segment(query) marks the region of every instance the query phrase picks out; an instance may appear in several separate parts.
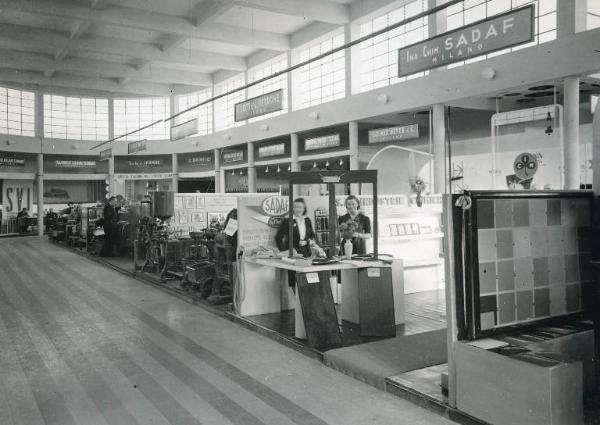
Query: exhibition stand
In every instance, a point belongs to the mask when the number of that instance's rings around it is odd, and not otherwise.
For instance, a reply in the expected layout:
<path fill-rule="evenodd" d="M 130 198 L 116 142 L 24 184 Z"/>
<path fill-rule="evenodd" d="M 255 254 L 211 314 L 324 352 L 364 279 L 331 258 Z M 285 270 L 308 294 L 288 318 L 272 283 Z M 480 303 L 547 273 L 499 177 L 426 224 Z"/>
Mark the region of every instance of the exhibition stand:
<path fill-rule="evenodd" d="M 446 204 L 453 244 L 453 260 L 448 268 L 452 282 L 448 299 L 455 313 L 449 331 L 450 340 L 448 380 L 449 402 L 459 410 L 487 423 L 502 424 L 514 423 L 577 425 L 584 423 L 584 396 L 596 392 L 598 383 L 597 348 L 594 333 L 598 325 L 596 309 L 594 305 L 598 292 L 591 261 L 595 258 L 593 192 L 578 191 L 467 191 L 462 195 L 452 195 Z"/>

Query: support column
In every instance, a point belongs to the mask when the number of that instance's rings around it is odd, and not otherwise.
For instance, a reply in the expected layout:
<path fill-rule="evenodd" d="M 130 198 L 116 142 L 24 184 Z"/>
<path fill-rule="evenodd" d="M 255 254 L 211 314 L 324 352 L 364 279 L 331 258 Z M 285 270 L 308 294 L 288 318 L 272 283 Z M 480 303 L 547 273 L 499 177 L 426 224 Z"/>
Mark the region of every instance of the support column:
<path fill-rule="evenodd" d="M 587 5 L 588 1 L 598 1 L 596 0 L 561 0 L 560 5 L 557 9 L 557 37 L 560 38 L 579 32 L 585 31 L 587 26 Z"/>
<path fill-rule="evenodd" d="M 579 89 L 580 79 L 577 77 L 567 77 L 564 81 L 564 137 L 563 148 L 565 189 L 579 189 L 580 185 L 580 160 L 579 137 Z"/>
<path fill-rule="evenodd" d="M 600 102 L 597 102 L 593 116 L 592 133 L 592 160 L 593 182 L 592 188 L 594 192 L 596 197 L 600 196 Z"/>
<path fill-rule="evenodd" d="M 299 156 L 299 138 L 297 133 L 292 133 L 290 136 L 290 141 L 291 163 L 291 171 L 294 172 L 300 171 Z"/>
<path fill-rule="evenodd" d="M 172 157 L 172 190 L 174 193 L 178 193 L 178 181 L 179 177 L 178 170 L 178 154 L 173 152 Z"/>
<path fill-rule="evenodd" d="M 115 187 L 116 183 L 115 178 L 115 168 L 114 155 L 108 159 L 108 179 L 109 193 L 108 191 L 109 196 L 116 196 L 116 191 Z"/>
<path fill-rule="evenodd" d="M 349 124 L 349 169 L 352 170 L 359 170 L 359 143 L 358 126 L 358 122 L 354 121 L 350 121 Z M 360 184 L 354 183 L 350 185 L 351 187 L 351 194 L 358 195 L 360 194 Z"/>
<path fill-rule="evenodd" d="M 247 142 L 247 154 L 248 176 L 248 193 L 256 193 L 256 172 L 255 165 L 254 146 L 254 142 Z"/>
<path fill-rule="evenodd" d="M 214 160 L 215 182 L 215 193 L 224 193 L 222 192 L 221 181 L 221 162 L 220 149 L 214 149 Z"/>
<path fill-rule="evenodd" d="M 44 109 L 43 95 L 40 91 L 36 91 L 35 96 L 35 133 L 40 142 L 39 151 L 37 155 L 37 171 L 36 175 L 37 195 L 37 218 L 38 236 L 43 238 L 44 232 L 44 207 L 43 196 L 44 190 L 43 167 L 43 159 L 44 115 L 43 113 Z"/>
<path fill-rule="evenodd" d="M 37 172 L 36 176 L 37 180 L 37 216 L 38 236 L 43 238 L 44 234 L 44 200 L 43 196 L 44 190 L 43 165 L 43 154 L 39 153 L 37 156 Z"/>
<path fill-rule="evenodd" d="M 433 193 L 438 194 L 447 193 L 446 174 L 446 157 L 445 153 L 446 131 L 445 123 L 446 115 L 446 110 L 444 105 L 440 104 L 432 105 L 433 142 L 433 152 L 434 156 L 433 167 L 434 170 Z"/>
<path fill-rule="evenodd" d="M 292 172 L 297 172 L 301 170 L 299 159 L 299 137 L 297 133 L 290 133 L 290 160 L 291 158 L 290 167 Z M 296 184 L 293 191 L 293 197 L 296 198 L 299 196 L 299 189 Z"/>

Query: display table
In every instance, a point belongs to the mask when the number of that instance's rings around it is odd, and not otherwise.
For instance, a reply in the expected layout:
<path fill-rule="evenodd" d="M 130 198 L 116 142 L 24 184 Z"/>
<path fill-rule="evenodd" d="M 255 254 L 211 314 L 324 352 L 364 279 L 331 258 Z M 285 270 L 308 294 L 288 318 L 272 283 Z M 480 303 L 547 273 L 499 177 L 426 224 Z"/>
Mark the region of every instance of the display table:
<path fill-rule="evenodd" d="M 309 346 L 323 351 L 341 346 L 342 340 L 330 283 L 331 271 L 342 270 L 342 320 L 347 320 L 360 325 L 362 335 L 385 337 L 395 337 L 394 299 L 392 281 L 392 265 L 377 261 L 343 260 L 337 263 L 322 265 L 312 265 L 308 260 L 298 259 L 290 262 L 279 259 L 265 259 L 244 257 L 246 263 L 263 266 L 276 270 L 293 272 L 297 288 L 294 295 L 295 323 L 295 337 L 302 339 L 307 339 Z M 286 273 L 277 273 L 278 279 L 283 279 Z M 252 283 L 245 282 L 246 288 Z M 267 313 L 275 311 L 263 311 Z"/>

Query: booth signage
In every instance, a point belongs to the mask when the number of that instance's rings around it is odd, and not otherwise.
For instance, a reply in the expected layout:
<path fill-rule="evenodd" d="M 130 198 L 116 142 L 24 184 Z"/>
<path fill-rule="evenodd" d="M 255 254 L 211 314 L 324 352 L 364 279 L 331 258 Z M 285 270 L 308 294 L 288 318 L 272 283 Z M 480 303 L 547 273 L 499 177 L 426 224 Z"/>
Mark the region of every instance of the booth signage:
<path fill-rule="evenodd" d="M 274 195 L 263 200 L 262 205 L 262 209 L 265 214 L 269 216 L 283 216 L 289 212 L 289 201 L 288 197 L 284 196 L 280 196 Z"/>
<path fill-rule="evenodd" d="M 450 64 L 511 47 L 530 42 L 534 40 L 534 4 L 492 17 L 409 46 L 399 49 L 398 76 L 401 77 Z"/>
<path fill-rule="evenodd" d="M 144 160 L 127 160 L 126 162 L 129 167 L 134 168 L 150 168 L 162 166 L 163 162 L 161 159 L 146 159 Z"/>
<path fill-rule="evenodd" d="M 53 160 L 53 164 L 56 169 L 86 169 L 95 170 L 97 164 L 95 160 Z"/>
<path fill-rule="evenodd" d="M 100 151 L 100 161 L 102 161 L 109 160 L 112 156 L 112 148 L 107 149 L 102 151 Z"/>
<path fill-rule="evenodd" d="M 237 151 L 225 151 L 223 154 L 223 162 L 225 163 L 229 163 L 243 161 L 244 159 L 244 151 L 240 150 L 235 150 Z"/>
<path fill-rule="evenodd" d="M 277 156 L 285 154 L 285 146 L 284 142 L 279 144 L 275 144 L 271 145 L 261 146 L 258 149 L 258 154 L 259 158 L 263 158 Z"/>
<path fill-rule="evenodd" d="M 401 140 L 414 139 L 419 137 L 419 127 L 417 123 L 405 126 L 400 126 L 371 130 L 368 133 L 369 144 L 388 142 Z"/>
<path fill-rule="evenodd" d="M 115 178 L 118 180 L 153 180 L 170 179 L 175 175 L 172 173 L 143 173 L 137 174 L 133 173 L 131 174 L 115 174 Z"/>
<path fill-rule="evenodd" d="M 185 159 L 185 162 L 190 165 L 207 165 L 212 163 L 212 155 L 203 155 L 199 156 L 189 157 Z"/>
<path fill-rule="evenodd" d="M 170 128 L 170 140 L 173 141 L 179 140 L 192 135 L 196 134 L 198 131 L 198 118 L 195 118 L 174 126 Z"/>
<path fill-rule="evenodd" d="M 32 209 L 34 192 L 33 189 L 33 180 L 3 180 L 3 189 L 2 204 L 4 212 L 9 213 L 16 213 L 25 208 L 29 211 Z M 7 217 L 3 217 L 4 220 Z"/>
<path fill-rule="evenodd" d="M 241 121 L 270 113 L 279 111 L 283 109 L 283 88 L 275 91 L 258 96 L 239 103 L 235 104 L 235 122 Z"/>
<path fill-rule="evenodd" d="M 6 157 L 2 156 L 1 158 L 0 156 L 0 168 L 21 168 L 25 167 L 26 162 L 25 158 L 10 157 Z"/>
<path fill-rule="evenodd" d="M 131 154 L 139 152 L 146 151 L 147 149 L 147 140 L 139 140 L 141 141 L 136 141 L 128 143 L 128 154 Z"/>
<path fill-rule="evenodd" d="M 319 137 L 307 139 L 305 141 L 305 151 L 331 148 L 340 146 L 340 134 L 335 134 Z"/>

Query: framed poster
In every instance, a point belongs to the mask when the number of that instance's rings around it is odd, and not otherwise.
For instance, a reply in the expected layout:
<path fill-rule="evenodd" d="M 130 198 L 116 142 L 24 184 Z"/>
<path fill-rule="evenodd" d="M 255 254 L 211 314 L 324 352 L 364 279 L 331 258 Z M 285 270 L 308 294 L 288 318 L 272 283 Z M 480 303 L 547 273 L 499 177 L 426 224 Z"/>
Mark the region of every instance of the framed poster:
<path fill-rule="evenodd" d="M 200 209 L 204 209 L 205 207 L 205 198 L 204 196 L 200 196 L 196 198 L 196 208 Z"/>
<path fill-rule="evenodd" d="M 204 214 L 201 212 L 193 212 L 191 215 L 191 222 L 194 223 L 203 223 L 204 221 Z"/>
<path fill-rule="evenodd" d="M 179 214 L 179 224 L 187 224 L 188 222 L 188 215 L 186 212 L 180 211 Z"/>
<path fill-rule="evenodd" d="M 195 209 L 196 207 L 196 201 L 195 197 L 186 197 L 185 199 L 184 208 L 187 209 Z"/>

